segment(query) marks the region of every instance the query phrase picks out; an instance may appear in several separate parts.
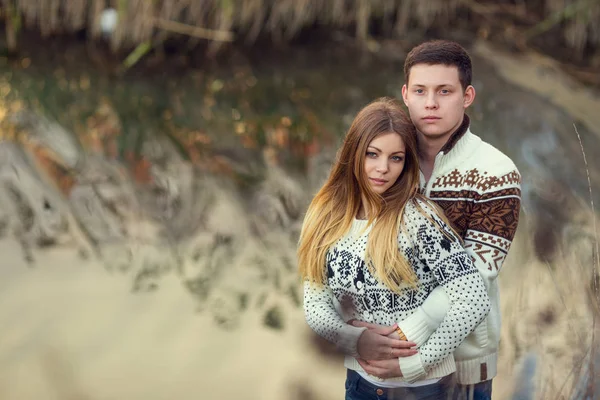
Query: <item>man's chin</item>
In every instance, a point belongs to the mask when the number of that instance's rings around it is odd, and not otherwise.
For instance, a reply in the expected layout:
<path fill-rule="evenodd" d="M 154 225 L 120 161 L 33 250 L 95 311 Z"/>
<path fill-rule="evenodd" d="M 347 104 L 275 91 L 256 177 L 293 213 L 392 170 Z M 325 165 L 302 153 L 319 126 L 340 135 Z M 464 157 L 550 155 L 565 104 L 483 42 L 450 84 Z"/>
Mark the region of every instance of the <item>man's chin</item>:
<path fill-rule="evenodd" d="M 445 135 L 445 131 L 441 131 L 440 129 L 427 129 L 427 127 L 424 129 L 418 129 L 420 134 L 425 137 L 431 139 L 436 139 L 444 136 Z"/>

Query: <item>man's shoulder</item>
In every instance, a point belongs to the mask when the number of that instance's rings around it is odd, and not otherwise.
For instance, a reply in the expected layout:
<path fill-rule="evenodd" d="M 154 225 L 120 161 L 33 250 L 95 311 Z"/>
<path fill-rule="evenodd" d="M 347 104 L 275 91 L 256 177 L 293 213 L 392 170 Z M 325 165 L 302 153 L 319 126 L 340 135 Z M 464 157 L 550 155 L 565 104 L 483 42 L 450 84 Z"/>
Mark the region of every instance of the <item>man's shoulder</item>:
<path fill-rule="evenodd" d="M 482 195 L 487 192 L 496 192 L 500 190 L 519 190 L 522 178 L 514 162 L 504 153 L 492 145 L 477 138 L 476 146 L 472 147 L 469 155 L 461 158 L 455 157 L 452 163 L 446 165 L 445 172 L 434 180 L 431 188 L 430 197 L 436 200 L 448 197 L 455 198 L 459 193 L 461 198 Z"/>
<path fill-rule="evenodd" d="M 472 157 L 463 160 L 463 164 L 461 169 L 470 170 L 475 169 L 496 176 L 503 176 L 509 174 L 516 174 L 520 176 L 520 174 L 517 167 L 511 158 L 493 145 L 481 139 L 477 149 L 473 153 Z"/>

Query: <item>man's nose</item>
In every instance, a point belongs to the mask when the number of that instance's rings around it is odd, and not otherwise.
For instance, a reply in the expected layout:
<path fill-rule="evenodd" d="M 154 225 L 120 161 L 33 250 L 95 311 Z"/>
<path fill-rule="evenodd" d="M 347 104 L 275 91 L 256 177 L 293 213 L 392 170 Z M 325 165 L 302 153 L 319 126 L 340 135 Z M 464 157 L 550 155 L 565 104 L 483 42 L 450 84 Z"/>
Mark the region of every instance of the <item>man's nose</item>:
<path fill-rule="evenodd" d="M 437 98 L 436 100 L 435 94 L 432 93 L 428 95 L 426 101 L 426 108 L 431 109 L 437 108 Z"/>

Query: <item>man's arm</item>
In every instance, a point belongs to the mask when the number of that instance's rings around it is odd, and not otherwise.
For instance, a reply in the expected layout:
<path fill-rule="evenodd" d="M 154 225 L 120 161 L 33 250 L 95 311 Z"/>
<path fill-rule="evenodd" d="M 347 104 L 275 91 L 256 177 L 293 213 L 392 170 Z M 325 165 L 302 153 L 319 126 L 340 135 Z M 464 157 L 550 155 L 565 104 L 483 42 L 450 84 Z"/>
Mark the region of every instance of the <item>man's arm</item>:
<path fill-rule="evenodd" d="M 508 253 L 518 225 L 521 197 L 521 178 L 516 168 L 497 179 L 500 183 L 476 197 L 472 206 L 467 230 L 464 238 L 465 248 L 472 258 L 476 267 L 480 273 L 488 290 L 491 284 L 496 280 Z M 504 182 L 510 182 L 513 184 L 501 184 Z"/>

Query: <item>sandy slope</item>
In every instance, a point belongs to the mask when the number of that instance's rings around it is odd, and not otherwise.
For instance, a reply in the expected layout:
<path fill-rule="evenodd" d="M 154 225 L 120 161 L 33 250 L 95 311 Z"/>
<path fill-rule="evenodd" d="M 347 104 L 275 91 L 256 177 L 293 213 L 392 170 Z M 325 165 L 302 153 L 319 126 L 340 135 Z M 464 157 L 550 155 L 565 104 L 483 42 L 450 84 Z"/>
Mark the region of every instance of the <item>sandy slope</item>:
<path fill-rule="evenodd" d="M 263 326 L 261 310 L 251 309 L 243 315 L 238 329 L 228 330 L 216 327 L 208 313 L 197 313 L 192 298 L 175 276 L 163 278 L 159 289 L 151 293 L 133 294 L 130 290 L 130 280 L 120 272 L 109 273 L 97 262 L 80 260 L 73 250 L 64 247 L 42 251 L 39 264 L 32 269 L 23 262 L 15 242 L 4 238 L 0 242 L 1 265 L 0 296 L 0 398 L 5 399 L 182 399 L 294 399 L 307 398 L 297 388 L 307 389 L 317 399 L 342 398 L 344 371 L 341 361 L 321 358 L 309 342 L 309 333 L 300 310 L 282 301 L 285 315 L 285 330 L 277 331 Z M 538 357 L 538 369 L 534 384 L 541 390 L 559 391 L 565 381 L 567 390 L 571 379 L 568 375 L 578 355 L 586 345 L 589 322 L 584 291 L 573 291 L 582 286 L 581 276 L 566 268 L 553 271 L 531 256 L 524 224 L 501 277 L 503 317 L 502 350 L 499 375 L 495 382 L 496 399 L 510 398 L 513 391 L 513 375 L 517 373 L 522 356 L 530 351 Z"/>
<path fill-rule="evenodd" d="M 290 329 L 280 332 L 261 326 L 259 317 L 251 312 L 245 314 L 242 329 L 228 331 L 215 327 L 211 319 L 196 312 L 191 297 L 181 287 L 177 278 L 166 278 L 158 291 L 148 294 L 130 294 L 129 281 L 119 274 L 111 275 L 97 263 L 80 261 L 70 250 L 56 249 L 47 251 L 37 267 L 29 269 L 21 259 L 17 244 L 5 239 L 0 242 L 1 265 L 0 316 L 0 398 L 5 399 L 217 399 L 276 399 L 290 388 L 290 384 L 301 382 L 319 356 L 307 349 L 306 328 L 299 310 L 288 312 L 286 320 Z M 339 365 L 326 364 L 319 374 L 311 375 L 311 384 L 321 386 L 320 392 L 339 396 L 343 390 L 343 372 Z"/>

